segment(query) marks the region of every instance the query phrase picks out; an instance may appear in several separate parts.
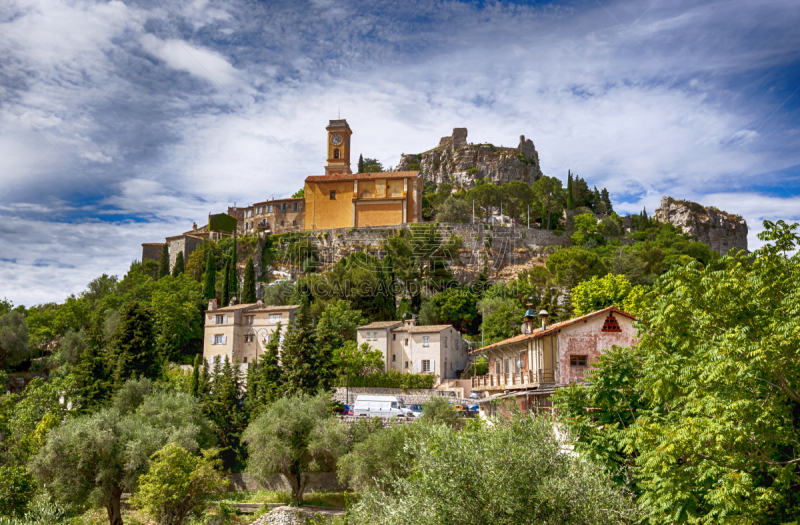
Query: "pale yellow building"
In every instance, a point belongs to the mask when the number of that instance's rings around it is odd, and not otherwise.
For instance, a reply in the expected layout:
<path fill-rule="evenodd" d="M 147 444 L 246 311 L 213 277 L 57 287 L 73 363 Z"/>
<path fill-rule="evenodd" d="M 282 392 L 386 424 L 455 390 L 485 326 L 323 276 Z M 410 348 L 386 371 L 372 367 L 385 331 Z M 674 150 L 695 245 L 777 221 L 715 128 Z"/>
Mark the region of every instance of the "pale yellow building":
<path fill-rule="evenodd" d="M 223 361 L 226 355 L 231 362 L 246 364 L 255 363 L 266 351 L 266 347 L 272 337 L 283 337 L 288 326 L 294 319 L 299 306 L 295 305 L 275 306 L 264 306 L 260 303 L 242 304 L 218 308 L 216 299 L 209 301 L 209 309 L 205 311 L 204 347 L 203 358 L 211 363 Z M 276 333 L 278 322 L 281 326 L 280 334 Z"/>
<path fill-rule="evenodd" d="M 440 382 L 450 379 L 457 379 L 468 363 L 468 344 L 452 325 L 417 326 L 414 320 L 399 321 L 377 322 L 357 328 L 357 342 L 359 346 L 363 343 L 368 343 L 373 349 L 380 350 L 384 357 L 385 371 L 394 370 L 406 373 L 434 373 Z"/>
<path fill-rule="evenodd" d="M 305 210 L 305 229 L 311 231 L 323 229 L 373 226 L 374 227 L 396 225 L 421 221 L 423 181 L 418 171 L 363 173 L 352 174 L 350 166 L 350 142 L 352 133 L 345 119 L 331 120 L 328 128 L 328 156 L 324 175 L 306 177 L 304 188 Z"/>

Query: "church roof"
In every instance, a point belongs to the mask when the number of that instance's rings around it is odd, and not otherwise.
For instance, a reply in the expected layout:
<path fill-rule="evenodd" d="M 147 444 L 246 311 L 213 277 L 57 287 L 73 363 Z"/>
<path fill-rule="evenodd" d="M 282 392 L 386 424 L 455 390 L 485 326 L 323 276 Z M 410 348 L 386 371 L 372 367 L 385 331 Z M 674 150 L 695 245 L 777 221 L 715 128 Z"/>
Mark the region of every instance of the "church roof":
<path fill-rule="evenodd" d="M 337 174 L 314 176 L 309 176 L 304 180 L 307 182 L 340 181 L 363 180 L 391 179 L 404 178 L 415 178 L 419 175 L 419 171 L 403 171 L 401 172 L 383 172 L 367 173 L 345 174 L 346 173 Z"/>

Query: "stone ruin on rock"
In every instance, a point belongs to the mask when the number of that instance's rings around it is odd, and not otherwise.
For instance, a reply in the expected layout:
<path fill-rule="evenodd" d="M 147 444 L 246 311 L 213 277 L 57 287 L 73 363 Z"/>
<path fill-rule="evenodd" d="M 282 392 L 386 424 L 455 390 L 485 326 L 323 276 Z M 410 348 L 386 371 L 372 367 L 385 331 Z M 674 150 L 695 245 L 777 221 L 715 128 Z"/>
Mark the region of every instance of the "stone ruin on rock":
<path fill-rule="evenodd" d="M 451 182 L 466 188 L 474 187 L 476 179 L 481 178 L 496 184 L 517 180 L 532 183 L 542 176 L 538 154 L 532 141 L 520 135 L 520 144 L 516 147 L 496 146 L 492 144 L 471 144 L 467 142 L 467 128 L 454 128 L 452 136 L 442 137 L 438 146 L 421 154 L 403 154 L 396 171 L 421 171 L 426 182 Z"/>
<path fill-rule="evenodd" d="M 661 198 L 661 207 L 654 212 L 653 216 L 657 221 L 669 223 L 682 228 L 683 233 L 688 233 L 722 255 L 726 254 L 731 248 L 747 251 L 747 240 L 748 228 L 746 222 L 741 216 L 730 214 L 712 207 L 706 207 L 690 201 L 678 200 L 666 196 Z"/>

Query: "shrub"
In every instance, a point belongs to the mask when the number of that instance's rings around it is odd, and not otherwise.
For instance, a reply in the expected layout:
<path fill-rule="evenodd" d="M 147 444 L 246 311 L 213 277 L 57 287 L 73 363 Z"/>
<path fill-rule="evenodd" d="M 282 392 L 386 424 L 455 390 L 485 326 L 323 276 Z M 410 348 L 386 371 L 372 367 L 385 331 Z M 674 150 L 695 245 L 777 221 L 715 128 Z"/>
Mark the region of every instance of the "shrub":
<path fill-rule="evenodd" d="M 203 456 L 194 455 L 175 443 L 169 443 L 150 457 L 152 461 L 148 472 L 141 476 L 137 489 L 131 503 L 161 525 L 181 525 L 192 515 L 202 511 L 210 497 L 224 490 L 228 484 L 226 477 L 216 469 L 221 465 L 220 460 L 215 459 L 216 449 L 203 451 Z"/>
<path fill-rule="evenodd" d="M 395 370 L 391 370 L 386 372 L 379 372 L 358 377 L 351 377 L 349 385 L 351 387 L 393 388 L 408 389 L 431 389 L 436 383 L 437 376 L 430 374 L 415 374 L 405 373 Z M 346 386 L 342 384 L 338 386 Z"/>

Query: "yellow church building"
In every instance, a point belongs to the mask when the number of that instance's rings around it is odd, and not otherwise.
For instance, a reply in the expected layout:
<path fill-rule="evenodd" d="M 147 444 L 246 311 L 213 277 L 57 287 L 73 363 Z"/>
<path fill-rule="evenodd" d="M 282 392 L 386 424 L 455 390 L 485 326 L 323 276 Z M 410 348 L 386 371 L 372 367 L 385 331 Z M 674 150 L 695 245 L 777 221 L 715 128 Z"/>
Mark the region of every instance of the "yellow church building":
<path fill-rule="evenodd" d="M 352 131 L 345 119 L 330 120 L 327 127 L 328 135 L 327 160 L 324 175 L 306 177 L 304 188 L 305 210 L 305 230 L 311 231 L 323 229 L 372 226 L 372 227 L 396 225 L 421 221 L 422 211 L 422 179 L 418 171 L 365 173 L 352 173 L 350 166 L 350 148 Z"/>

